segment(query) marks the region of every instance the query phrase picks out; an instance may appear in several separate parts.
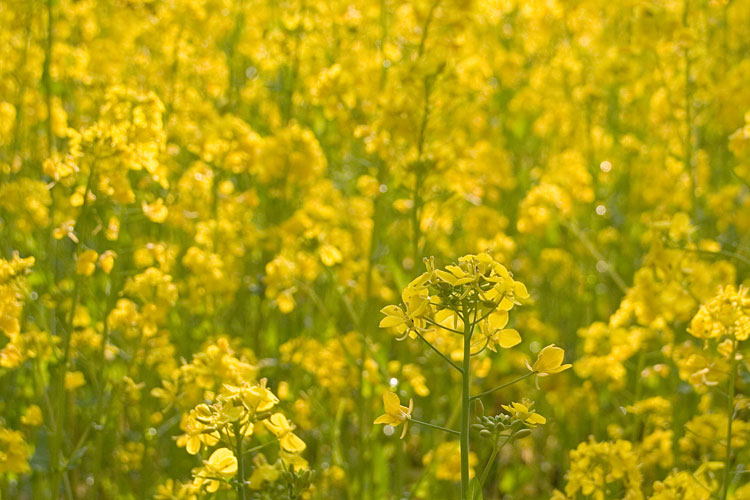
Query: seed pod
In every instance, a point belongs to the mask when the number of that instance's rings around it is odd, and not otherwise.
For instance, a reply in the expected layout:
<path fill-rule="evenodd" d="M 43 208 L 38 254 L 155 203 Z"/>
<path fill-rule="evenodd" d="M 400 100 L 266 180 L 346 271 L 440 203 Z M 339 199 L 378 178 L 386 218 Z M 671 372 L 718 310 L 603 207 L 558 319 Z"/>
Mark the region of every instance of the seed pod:
<path fill-rule="evenodd" d="M 482 402 L 481 399 L 476 399 L 475 402 L 475 406 L 474 410 L 476 415 L 480 418 L 484 416 L 484 407 Z"/>
<path fill-rule="evenodd" d="M 514 434 L 514 438 L 517 439 L 521 439 L 526 437 L 530 435 L 531 434 L 531 430 L 527 428 L 518 431 Z"/>
<path fill-rule="evenodd" d="M 264 411 L 266 412 L 261 412 L 256 414 L 255 416 L 255 420 L 260 421 L 260 420 L 264 420 L 268 418 L 272 415 L 272 412 L 268 411 Z"/>

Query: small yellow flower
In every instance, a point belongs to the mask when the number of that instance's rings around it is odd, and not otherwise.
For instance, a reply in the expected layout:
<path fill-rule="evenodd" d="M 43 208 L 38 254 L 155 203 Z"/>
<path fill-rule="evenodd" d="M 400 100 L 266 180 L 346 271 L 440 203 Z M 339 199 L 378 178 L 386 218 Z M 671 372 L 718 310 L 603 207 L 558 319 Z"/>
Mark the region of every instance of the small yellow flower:
<path fill-rule="evenodd" d="M 318 249 L 319 255 L 321 260 L 325 266 L 330 267 L 338 263 L 342 262 L 343 258 L 342 254 L 337 248 L 332 245 L 328 244 L 324 244 Z"/>
<path fill-rule="evenodd" d="M 280 444 L 283 449 L 291 453 L 298 453 L 305 450 L 306 445 L 302 439 L 292 432 L 294 428 L 292 424 L 288 421 L 284 415 L 280 413 L 275 413 L 268 419 L 264 421 L 265 426 L 279 439 Z"/>
<path fill-rule="evenodd" d="M 241 400 L 249 410 L 257 412 L 267 411 L 274 407 L 280 400 L 273 394 L 271 390 L 266 387 L 267 379 L 263 377 L 258 384 L 249 387 L 246 383 L 239 387 L 227 385 L 224 386 L 229 396 L 240 395 Z"/>
<path fill-rule="evenodd" d="M 166 207 L 162 198 L 159 198 L 153 202 L 154 203 L 149 204 L 144 201 L 142 204 L 142 210 L 146 217 L 153 222 L 158 223 L 163 223 L 167 219 L 168 215 L 168 208 Z"/>
<path fill-rule="evenodd" d="M 429 465 L 435 462 L 435 477 L 441 480 L 458 482 L 461 480 L 460 445 L 458 441 L 449 441 L 441 444 L 435 449 L 429 452 L 423 456 L 422 461 L 424 465 Z M 472 451 L 469 454 L 469 479 L 475 478 L 475 470 L 478 460 L 477 454 Z"/>
<path fill-rule="evenodd" d="M 474 352 L 474 348 L 482 349 L 486 347 L 496 353 L 496 346 L 506 349 L 513 347 L 521 342 L 522 340 L 518 331 L 514 329 L 505 329 L 509 319 L 508 311 L 498 310 L 488 316 L 485 320 L 481 322 L 479 332 L 475 333 L 476 338 L 472 349 Z"/>
<path fill-rule="evenodd" d="M 21 418 L 21 422 L 25 425 L 35 427 L 41 425 L 43 422 L 43 417 L 42 412 L 39 406 L 35 405 L 30 405 L 27 409 L 25 413 Z"/>
<path fill-rule="evenodd" d="M 394 328 L 400 335 L 408 329 L 411 322 L 401 308 L 395 305 L 389 305 L 383 308 L 379 311 L 387 316 L 381 320 L 379 326 L 381 328 Z"/>
<path fill-rule="evenodd" d="M 220 482 L 215 478 L 228 479 L 236 475 L 238 468 L 238 461 L 230 449 L 226 448 L 219 448 L 213 452 L 207 461 L 203 461 L 206 475 L 206 490 L 211 493 L 216 492 L 220 486 Z"/>
<path fill-rule="evenodd" d="M 502 405 L 502 408 L 512 416 L 526 424 L 529 428 L 533 428 L 538 425 L 542 425 L 546 423 L 546 418 L 536 413 L 529 407 L 532 405 L 514 402 L 509 405 Z"/>
<path fill-rule="evenodd" d="M 570 368 L 572 364 L 562 364 L 564 357 L 564 349 L 557 347 L 553 344 L 545 347 L 539 353 L 536 362 L 528 368 L 539 376 L 546 376 L 559 373 Z"/>
<path fill-rule="evenodd" d="M 413 408 L 413 399 L 410 399 L 409 406 L 408 408 L 400 404 L 400 400 L 397 394 L 390 392 L 386 392 L 383 396 L 385 414 L 378 417 L 374 422 L 376 424 L 386 424 L 394 426 L 394 427 L 404 423 L 404 427 L 401 436 L 402 439 L 405 435 L 407 430 L 407 420 L 411 419 Z"/>
<path fill-rule="evenodd" d="M 90 249 L 85 251 L 78 255 L 76 270 L 77 274 L 85 276 L 90 276 L 95 271 L 96 263 L 99 254 L 95 251 Z"/>
<path fill-rule="evenodd" d="M 106 274 L 110 274 L 111 271 L 114 265 L 115 259 L 117 255 L 114 251 L 110 250 L 106 250 L 108 251 L 103 252 L 99 258 L 99 263 L 102 269 Z"/>
<path fill-rule="evenodd" d="M 65 375 L 65 379 L 64 384 L 67 391 L 72 391 L 85 384 L 85 379 L 83 373 L 79 371 L 75 371 L 73 372 L 67 372 Z"/>
<path fill-rule="evenodd" d="M 253 490 L 260 490 L 266 482 L 275 482 L 281 474 L 281 472 L 277 466 L 269 464 L 265 456 L 260 452 L 253 460 L 253 471 L 251 476 L 249 479 L 249 488 Z"/>

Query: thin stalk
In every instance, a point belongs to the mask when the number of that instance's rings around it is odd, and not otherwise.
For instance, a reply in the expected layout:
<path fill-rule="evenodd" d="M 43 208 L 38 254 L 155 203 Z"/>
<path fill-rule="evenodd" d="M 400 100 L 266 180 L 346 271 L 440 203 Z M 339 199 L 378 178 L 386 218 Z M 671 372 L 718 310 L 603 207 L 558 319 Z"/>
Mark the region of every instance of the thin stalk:
<path fill-rule="evenodd" d="M 235 420 L 234 425 L 234 431 L 236 443 L 236 454 L 238 470 L 237 469 L 238 478 L 236 486 L 237 496 L 237 500 L 246 500 L 245 480 L 244 473 L 244 456 L 242 447 L 243 441 L 241 433 L 241 426 L 239 422 Z"/>
<path fill-rule="evenodd" d="M 692 113 L 690 73 L 691 69 L 691 64 L 688 45 L 684 47 L 684 62 L 685 66 L 684 81 L 685 129 L 684 148 L 684 164 L 685 172 L 689 174 L 691 186 L 691 191 L 692 213 L 695 215 L 698 200 L 696 191 L 698 187 L 697 169 L 692 162 L 693 149 L 692 124 Z M 690 7 L 690 0 L 685 0 L 683 14 L 683 27 L 688 30 Z"/>
<path fill-rule="evenodd" d="M 462 393 L 461 398 L 462 408 L 462 412 L 460 432 L 461 478 L 461 496 L 462 500 L 468 500 L 469 496 L 469 437 L 470 415 L 470 404 L 471 400 L 470 389 L 471 336 L 472 334 L 472 323 L 470 320 L 470 312 L 466 306 L 468 302 L 464 301 L 464 329 L 462 381 Z"/>
<path fill-rule="evenodd" d="M 45 44 L 45 57 L 42 70 L 42 77 L 45 93 L 45 97 L 48 117 L 45 124 L 46 126 L 48 155 L 51 156 L 55 148 L 52 121 L 52 84 L 51 69 L 52 51 L 54 39 L 54 25 L 53 0 L 47 0 L 46 5 L 47 29 Z"/>
<path fill-rule="evenodd" d="M 66 327 L 63 331 L 63 355 L 57 370 L 56 400 L 57 404 L 57 423 L 50 447 L 54 470 L 51 476 L 52 482 L 52 495 L 59 491 L 61 483 L 65 486 L 64 480 L 68 480 L 68 473 L 63 454 L 64 436 L 68 410 L 68 393 L 65 387 L 65 378 L 70 367 L 71 357 L 71 345 L 76 311 L 81 299 L 82 276 L 75 272 L 73 292 L 71 307 L 65 322 Z M 92 191 L 96 169 L 96 163 L 93 163 L 87 181 L 80 213 L 76 222 L 74 229 L 78 237 L 74 250 L 74 255 L 78 255 L 83 244 L 85 228 L 83 227 L 89 206 L 88 198 Z"/>
<path fill-rule="evenodd" d="M 414 330 L 415 334 L 436 353 L 442 358 L 450 365 L 461 373 L 464 373 L 464 370 L 451 360 L 444 354 L 434 346 L 426 339 L 416 330 Z"/>
<path fill-rule="evenodd" d="M 441 328 L 446 331 L 460 335 L 463 335 L 463 332 L 449 327 L 444 326 L 433 321 L 428 318 L 424 318 L 427 323 L 437 327 Z"/>
<path fill-rule="evenodd" d="M 727 426 L 726 451 L 722 489 L 720 500 L 726 500 L 731 479 L 730 475 L 731 457 L 731 444 L 732 428 L 734 413 L 734 405 L 735 387 L 737 367 L 737 361 L 736 359 L 738 344 L 737 340 L 733 340 L 733 344 L 731 354 L 727 406 Z"/>
<path fill-rule="evenodd" d="M 537 373 L 532 371 L 508 382 L 499 386 L 471 397 L 470 400 L 474 400 L 483 397 L 510 386 Z"/>
<path fill-rule="evenodd" d="M 460 432 L 444 427 L 433 424 L 415 419 L 410 417 L 410 421 L 420 425 L 439 430 L 456 435 L 460 435 Z"/>
<path fill-rule="evenodd" d="M 512 435 L 508 435 L 502 444 L 498 445 L 496 441 L 491 455 L 487 462 L 481 475 L 479 481 L 475 490 L 472 496 L 472 500 L 473 499 L 477 498 L 478 493 L 482 491 L 483 486 L 485 483 L 490 470 L 499 452 L 507 443 L 510 439 Z"/>

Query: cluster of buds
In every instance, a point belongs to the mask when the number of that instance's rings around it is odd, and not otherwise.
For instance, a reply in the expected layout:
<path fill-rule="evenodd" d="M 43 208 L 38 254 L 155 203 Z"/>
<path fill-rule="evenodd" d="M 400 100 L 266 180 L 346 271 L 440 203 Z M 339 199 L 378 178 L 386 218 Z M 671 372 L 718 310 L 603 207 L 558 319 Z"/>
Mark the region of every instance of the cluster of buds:
<path fill-rule="evenodd" d="M 501 438 L 505 438 L 503 445 L 511 440 L 521 439 L 530 435 L 532 429 L 538 425 L 546 423 L 546 419 L 531 409 L 534 403 L 526 400 L 521 403 L 516 403 L 501 406 L 508 413 L 501 413 L 494 415 L 485 415 L 482 401 L 478 399 L 475 402 L 475 413 L 478 421 L 470 426 L 478 432 L 481 437 L 491 442 L 496 446 Z"/>
<path fill-rule="evenodd" d="M 287 466 L 281 476 L 284 484 L 285 484 L 288 496 L 293 499 L 300 498 L 311 486 L 314 479 L 314 474 L 312 470 L 308 469 L 297 470 L 292 464 L 288 468 Z"/>

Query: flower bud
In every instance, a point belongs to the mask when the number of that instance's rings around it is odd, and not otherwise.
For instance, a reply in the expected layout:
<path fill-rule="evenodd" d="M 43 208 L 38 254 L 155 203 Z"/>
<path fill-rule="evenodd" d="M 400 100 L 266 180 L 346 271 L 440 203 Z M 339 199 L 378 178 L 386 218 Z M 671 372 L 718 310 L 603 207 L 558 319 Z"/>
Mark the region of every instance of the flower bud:
<path fill-rule="evenodd" d="M 530 435 L 531 434 L 531 430 L 527 428 L 519 430 L 512 436 L 516 439 L 521 439 L 526 437 Z"/>
<path fill-rule="evenodd" d="M 484 416 L 484 407 L 482 402 L 481 399 L 476 399 L 475 402 L 475 406 L 474 410 L 476 415 L 480 418 Z"/>

